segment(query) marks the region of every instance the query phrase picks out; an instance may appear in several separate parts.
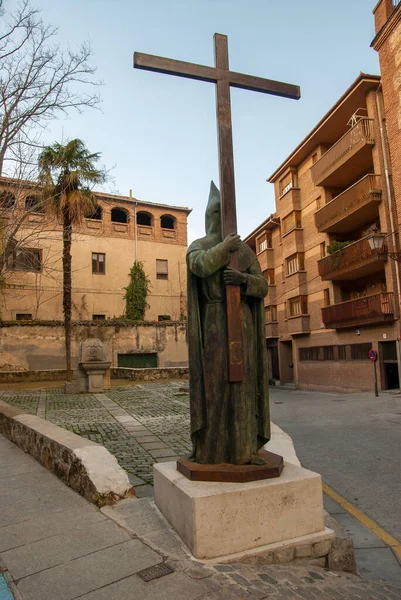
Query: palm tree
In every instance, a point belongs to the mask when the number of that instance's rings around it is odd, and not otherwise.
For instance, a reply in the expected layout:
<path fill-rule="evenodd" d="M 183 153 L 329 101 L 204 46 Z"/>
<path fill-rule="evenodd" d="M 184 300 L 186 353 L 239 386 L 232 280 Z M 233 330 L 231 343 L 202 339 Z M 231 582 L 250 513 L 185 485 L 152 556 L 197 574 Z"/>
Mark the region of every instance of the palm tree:
<path fill-rule="evenodd" d="M 62 225 L 63 237 L 63 304 L 67 376 L 67 381 L 72 381 L 71 356 L 71 317 L 72 295 L 72 261 L 71 254 L 72 232 L 73 225 L 79 225 L 87 214 L 93 213 L 96 206 L 96 198 L 89 187 L 104 182 L 106 178 L 104 170 L 95 168 L 95 162 L 101 157 L 99 153 L 90 154 L 85 145 L 80 139 L 74 139 L 63 145 L 58 143 L 45 147 L 39 157 L 39 175 L 43 188 L 44 199 L 48 201 Z"/>

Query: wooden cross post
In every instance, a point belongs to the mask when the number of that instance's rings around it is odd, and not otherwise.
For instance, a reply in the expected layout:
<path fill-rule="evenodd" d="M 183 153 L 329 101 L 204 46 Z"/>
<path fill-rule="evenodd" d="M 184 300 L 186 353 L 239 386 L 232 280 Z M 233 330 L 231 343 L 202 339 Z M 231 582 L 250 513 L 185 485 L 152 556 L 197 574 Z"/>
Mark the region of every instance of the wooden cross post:
<path fill-rule="evenodd" d="M 204 66 L 166 58 L 134 52 L 134 68 L 147 70 L 215 83 L 216 87 L 216 100 L 220 174 L 220 187 L 222 211 L 222 232 L 223 240 L 228 234 L 237 232 L 233 151 L 230 94 L 230 86 L 295 99 L 300 99 L 300 87 L 294 85 L 229 71 L 228 48 L 228 40 L 227 36 L 215 33 L 214 37 L 215 55 L 215 67 Z M 243 357 L 241 311 L 240 302 L 240 287 L 228 285 L 226 289 L 227 307 L 228 352 L 229 360 L 229 381 L 234 382 L 243 381 Z M 238 253 L 234 252 L 230 266 L 234 268 L 238 268 Z"/>

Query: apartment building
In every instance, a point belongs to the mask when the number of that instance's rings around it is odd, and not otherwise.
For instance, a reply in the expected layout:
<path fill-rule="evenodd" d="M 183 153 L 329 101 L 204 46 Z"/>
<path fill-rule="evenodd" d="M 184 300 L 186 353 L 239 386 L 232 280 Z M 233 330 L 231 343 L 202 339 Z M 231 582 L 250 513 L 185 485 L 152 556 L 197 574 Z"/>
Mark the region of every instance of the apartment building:
<path fill-rule="evenodd" d="M 124 293 L 129 281 L 129 272 L 135 260 L 142 261 L 150 282 L 146 320 L 156 321 L 166 319 L 179 320 L 186 315 L 186 262 L 188 208 L 148 202 L 125 196 L 96 192 L 97 207 L 93 214 L 87 216 L 81 226 L 74 229 L 72 248 L 72 295 L 74 320 L 104 319 L 122 316 L 125 308 Z M 7 259 L 3 272 L 4 278 L 1 300 L 1 317 L 5 320 L 25 320 L 29 319 L 62 320 L 62 235 L 61 226 L 41 203 L 39 185 L 31 182 L 0 178 L 0 211 L 2 236 L 13 235 L 13 223 L 21 224 L 15 235 L 15 249 Z"/>
<path fill-rule="evenodd" d="M 385 178 L 388 168 L 388 149 L 384 131 L 384 111 L 380 76 L 361 74 L 351 86 L 309 134 L 269 178 L 275 189 L 276 211 L 245 239 L 256 253 L 269 284 L 269 292 L 265 301 L 266 319 L 266 341 L 268 349 L 270 377 L 282 384 L 295 384 L 300 390 L 374 390 L 374 364 L 368 358 L 369 349 L 377 352 L 377 372 L 379 389 L 399 388 L 399 264 L 395 262 L 398 224 L 391 209 L 390 190 Z"/>
<path fill-rule="evenodd" d="M 401 30 L 401 0 L 380 0 L 374 8 L 375 30 L 376 34 L 371 46 L 377 51 L 379 56 L 384 105 L 384 116 L 386 124 L 385 133 L 388 139 L 388 150 L 389 156 L 388 179 L 394 199 L 394 211 L 401 215 L 401 169 L 399 168 L 401 152 Z"/>

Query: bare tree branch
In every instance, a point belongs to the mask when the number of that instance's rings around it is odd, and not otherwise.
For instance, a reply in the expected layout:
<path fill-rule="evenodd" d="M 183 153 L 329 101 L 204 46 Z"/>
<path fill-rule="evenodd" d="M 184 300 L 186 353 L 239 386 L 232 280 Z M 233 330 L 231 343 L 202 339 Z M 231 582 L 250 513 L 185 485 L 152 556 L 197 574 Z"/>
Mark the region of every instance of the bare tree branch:
<path fill-rule="evenodd" d="M 44 24 L 37 9 L 31 6 L 29 0 L 22 0 L 17 9 L 9 15 L 3 15 L 0 24 L 0 175 L 9 172 L 9 162 L 15 162 L 17 156 L 23 158 L 25 149 L 40 149 L 40 131 L 60 113 L 68 114 L 71 109 L 81 112 L 87 107 L 97 107 L 99 103 L 99 94 L 82 90 L 99 84 L 93 78 L 96 69 L 90 63 L 92 53 L 89 43 L 84 43 L 75 51 L 71 50 L 63 51 L 56 42 L 57 28 Z M 0 0 L 0 16 L 4 13 L 3 0 Z M 34 161 L 30 159 L 29 164 L 33 165 Z"/>

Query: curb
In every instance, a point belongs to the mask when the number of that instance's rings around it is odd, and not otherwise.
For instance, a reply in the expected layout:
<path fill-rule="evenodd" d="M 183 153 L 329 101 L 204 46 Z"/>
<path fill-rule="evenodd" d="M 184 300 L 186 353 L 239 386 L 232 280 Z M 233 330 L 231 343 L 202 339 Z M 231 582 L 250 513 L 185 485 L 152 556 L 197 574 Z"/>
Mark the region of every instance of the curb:
<path fill-rule="evenodd" d="M 130 483 L 126 472 L 121 468 L 116 459 L 107 449 L 102 446 L 32 415 L 27 414 L 20 410 L 0 400 L 0 433 L 26 452 L 65 483 L 89 501 L 100 507 L 112 504 L 121 499 L 135 496 L 134 489 Z"/>

